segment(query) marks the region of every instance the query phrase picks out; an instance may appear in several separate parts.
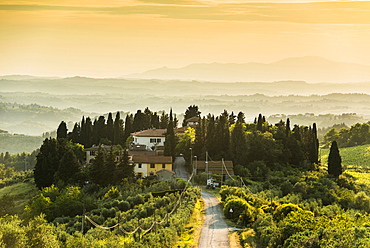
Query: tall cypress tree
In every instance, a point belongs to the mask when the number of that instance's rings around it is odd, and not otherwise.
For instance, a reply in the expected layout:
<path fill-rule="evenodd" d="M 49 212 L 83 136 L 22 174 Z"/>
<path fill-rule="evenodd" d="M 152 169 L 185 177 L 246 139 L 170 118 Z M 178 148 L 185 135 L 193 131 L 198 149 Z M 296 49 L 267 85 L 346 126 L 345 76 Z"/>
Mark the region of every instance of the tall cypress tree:
<path fill-rule="evenodd" d="M 81 129 L 79 124 L 77 123 L 75 123 L 74 127 L 70 136 L 70 140 L 71 138 L 72 142 L 77 143 L 81 143 L 80 134 L 81 136 Z"/>
<path fill-rule="evenodd" d="M 333 141 L 330 148 L 330 152 L 328 158 L 328 173 L 336 178 L 338 178 L 340 174 L 341 175 L 343 171 L 341 162 L 342 162 L 338 147 L 336 141 Z"/>
<path fill-rule="evenodd" d="M 238 165 L 246 165 L 247 160 L 246 162 L 247 147 L 243 123 L 237 121 L 231 134 L 230 150 L 233 162 L 235 166 Z"/>
<path fill-rule="evenodd" d="M 311 159 L 311 163 L 318 163 L 319 151 L 319 142 L 317 136 L 317 130 L 316 123 L 313 123 L 312 133 L 311 140 L 312 138 L 311 145 L 311 150 L 310 155 Z"/>
<path fill-rule="evenodd" d="M 66 139 L 67 137 L 67 126 L 65 122 L 63 121 L 62 121 L 59 126 L 57 130 L 57 139 L 62 139 L 62 138 Z"/>
<path fill-rule="evenodd" d="M 262 132 L 263 126 L 263 121 L 264 123 L 263 119 L 262 114 L 259 114 L 257 121 L 257 130 Z"/>
<path fill-rule="evenodd" d="M 85 137 L 85 141 L 84 146 L 88 148 L 92 146 L 93 142 L 93 126 L 90 117 L 87 117 L 85 123 L 83 132 Z"/>
<path fill-rule="evenodd" d="M 159 128 L 164 129 L 166 129 L 168 125 L 169 121 L 169 117 L 168 114 L 166 114 L 163 110 L 161 117 L 160 116 Z"/>
<path fill-rule="evenodd" d="M 135 176 L 134 171 L 134 165 L 130 165 L 129 162 L 129 157 L 127 149 L 124 149 L 122 155 L 120 162 L 118 163 L 116 172 L 115 177 L 116 184 L 118 184 L 122 182 L 122 179 L 127 178 L 132 178 Z"/>
<path fill-rule="evenodd" d="M 80 163 L 77 158 L 72 149 L 68 149 L 63 156 L 59 162 L 59 166 L 57 171 L 55 175 L 55 179 L 56 181 L 61 180 L 66 184 L 70 184 L 76 182 L 76 175 L 80 172 L 81 168 Z"/>
<path fill-rule="evenodd" d="M 92 163 L 89 169 L 89 175 L 92 182 L 100 185 L 104 185 L 105 182 L 103 181 L 105 180 L 103 176 L 106 163 L 106 156 L 104 152 L 100 146 L 96 156 L 94 160 L 92 160 Z"/>
<path fill-rule="evenodd" d="M 42 146 L 40 147 L 40 151 L 37 157 L 37 161 L 34 170 L 34 178 L 36 186 L 40 189 L 51 186 L 54 182 L 54 174 L 58 169 L 59 163 L 58 156 L 59 158 L 58 151 L 58 145 L 56 139 L 45 139 Z"/>
<path fill-rule="evenodd" d="M 123 121 L 120 117 L 120 113 L 118 110 L 114 121 L 114 129 L 113 144 L 115 145 L 119 144 L 123 145 L 124 144 L 123 137 L 124 139 Z"/>
<path fill-rule="evenodd" d="M 114 127 L 112 114 L 113 113 L 109 112 L 107 121 L 106 128 L 107 137 L 113 144 L 114 138 Z"/>
<path fill-rule="evenodd" d="M 174 130 L 174 125 L 172 115 L 172 110 L 171 108 L 170 115 L 170 120 L 167 129 L 165 138 L 164 149 L 164 155 L 166 156 L 170 156 L 175 157 L 175 153 L 176 141 Z"/>
<path fill-rule="evenodd" d="M 124 136 L 122 141 L 124 145 L 127 139 L 131 134 L 134 130 L 133 129 L 132 123 L 133 125 L 133 116 L 132 114 L 128 115 L 128 113 L 125 119 L 125 121 Z"/>

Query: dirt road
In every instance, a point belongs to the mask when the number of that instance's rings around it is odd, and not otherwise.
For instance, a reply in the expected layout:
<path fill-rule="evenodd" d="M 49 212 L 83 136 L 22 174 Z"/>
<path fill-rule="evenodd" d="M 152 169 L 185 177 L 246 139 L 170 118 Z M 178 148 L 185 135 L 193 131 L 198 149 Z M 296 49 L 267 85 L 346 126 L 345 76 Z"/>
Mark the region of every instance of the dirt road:
<path fill-rule="evenodd" d="M 188 180 L 189 176 L 188 172 L 186 171 L 185 160 L 183 157 L 176 157 L 176 158 L 173 165 L 173 169 L 175 173 L 175 177 L 178 178 L 180 178 L 186 181 Z"/>
<path fill-rule="evenodd" d="M 210 194 L 202 190 L 202 198 L 205 204 L 205 210 L 206 212 L 205 221 L 202 228 L 201 234 L 198 245 L 198 248 L 230 248 L 229 237 L 228 238 L 229 231 L 229 227 L 223 219 L 223 215 L 222 210 L 220 203 L 217 198 Z"/>

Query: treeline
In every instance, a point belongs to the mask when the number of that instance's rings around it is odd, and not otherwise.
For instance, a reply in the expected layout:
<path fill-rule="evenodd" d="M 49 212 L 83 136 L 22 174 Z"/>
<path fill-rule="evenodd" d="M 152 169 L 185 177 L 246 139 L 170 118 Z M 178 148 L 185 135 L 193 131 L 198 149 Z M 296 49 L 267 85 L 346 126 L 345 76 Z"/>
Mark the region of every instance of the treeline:
<path fill-rule="evenodd" d="M 318 163 L 318 145 L 317 128 L 315 122 L 312 126 L 303 126 L 295 125 L 291 127 L 289 117 L 285 122 L 281 121 L 273 125 L 267 122 L 265 117 L 260 114 L 253 123 L 246 123 L 244 113 L 240 112 L 236 115 L 225 110 L 218 116 L 209 114 L 201 118 L 201 113 L 195 104 L 186 109 L 182 125 L 186 126 L 186 120 L 192 117 L 198 117 L 194 130 L 190 126 L 184 134 L 176 136 L 175 131 L 179 121 L 172 114 L 172 110 L 169 115 L 163 112 L 161 116 L 147 108 L 143 112 L 139 109 L 135 115 L 131 114 L 126 116 L 125 121 L 120 118 L 120 114 L 118 111 L 113 121 L 113 115 L 109 113 L 107 121 L 101 116 L 92 122 L 90 118 L 83 118 L 81 123 L 76 123 L 72 131 L 68 133 L 66 125 L 63 121 L 59 126 L 57 133 L 57 138 L 67 138 L 73 142 L 82 144 L 86 147 L 102 144 L 120 145 L 126 147 L 126 141 L 132 132 L 153 128 L 161 128 L 166 129 L 166 138 L 164 150 L 165 155 L 172 156 L 182 153 L 190 161 L 191 154 L 197 156 L 198 160 L 205 159 L 206 150 L 213 160 L 218 160 L 222 158 L 233 161 L 237 173 L 243 176 L 247 175 L 257 177 L 264 175 L 269 171 L 278 169 L 282 166 L 289 165 L 306 169 L 314 169 L 313 165 Z"/>
<path fill-rule="evenodd" d="M 31 153 L 24 153 L 10 154 L 9 152 L 1 153 L 0 154 L 0 164 L 4 164 L 6 168 L 12 168 L 17 171 L 29 170 L 33 169 L 36 163 L 36 157 L 38 153 L 38 150 L 36 150 Z"/>
<path fill-rule="evenodd" d="M 40 149 L 34 171 L 35 184 L 40 189 L 54 185 L 62 186 L 73 185 L 83 186 L 87 183 L 93 183 L 101 186 L 114 185 L 120 184 L 124 178 L 128 178 L 132 179 L 134 176 L 134 170 L 133 166 L 129 164 L 128 154 L 126 149 L 105 151 L 101 148 L 98 150 L 96 158 L 92 162 L 91 166 L 86 167 L 82 165 L 85 161 L 85 153 L 82 145 L 68 141 L 63 137 L 58 139 L 46 139 Z"/>
<path fill-rule="evenodd" d="M 289 119 L 282 121 L 273 125 L 267 122 L 264 116 L 260 114 L 253 123 L 246 123 L 244 113 L 240 112 L 236 117 L 233 113 L 229 114 L 226 110 L 219 116 L 209 115 L 200 119 L 199 123 L 195 128 L 195 132 L 190 131 L 186 133 L 182 137 L 186 144 L 180 140 L 180 144 L 181 152 L 187 156 L 190 162 L 190 153 L 189 148 L 192 148 L 192 153 L 200 160 L 205 159 L 206 150 L 213 160 L 221 160 L 222 158 L 233 161 L 235 172 L 242 176 L 247 176 L 256 177 L 265 176 L 271 170 L 279 170 L 283 166 L 290 165 L 294 167 L 305 169 L 314 169 L 314 164 L 318 163 L 318 144 L 316 123 L 312 127 L 295 125 L 291 128 Z M 194 138 L 190 137 L 194 134 Z"/>
<path fill-rule="evenodd" d="M 72 131 L 68 132 L 66 123 L 62 121 L 59 126 L 57 132 L 57 138 L 67 138 L 73 142 L 82 144 L 86 148 L 95 145 L 103 144 L 108 145 L 116 145 L 118 144 L 125 148 L 127 138 L 134 132 L 144 130 L 151 128 L 157 128 L 166 129 L 170 123 L 170 119 L 172 115 L 172 109 L 169 115 L 163 111 L 160 115 L 156 112 L 150 111 L 148 107 L 143 112 L 139 110 L 134 114 L 130 114 L 126 115 L 125 120 L 121 119 L 120 112 L 116 113 L 114 120 L 113 119 L 113 114 L 109 112 L 107 120 L 103 115 L 93 120 L 89 117 L 83 117 L 81 122 L 75 123 Z M 178 122 L 175 114 L 174 116 L 173 121 L 173 126 L 177 128 Z"/>
<path fill-rule="evenodd" d="M 339 147 L 349 147 L 367 144 L 370 144 L 370 123 L 357 123 L 348 128 L 349 127 L 344 127 L 340 126 L 334 127 L 327 132 L 324 136 L 323 143 L 324 147 L 329 147 L 330 143 L 335 140 L 337 141 Z"/>

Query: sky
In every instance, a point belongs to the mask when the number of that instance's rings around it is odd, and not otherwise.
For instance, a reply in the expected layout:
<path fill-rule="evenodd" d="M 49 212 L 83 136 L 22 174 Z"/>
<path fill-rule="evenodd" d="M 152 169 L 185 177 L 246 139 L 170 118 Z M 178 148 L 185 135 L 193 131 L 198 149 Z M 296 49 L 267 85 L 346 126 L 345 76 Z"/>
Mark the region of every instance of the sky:
<path fill-rule="evenodd" d="M 319 56 L 336 61 L 370 65 L 370 1 L 348 1 L 238 0 L 217 0 L 213 1 L 183 0 L 24 0 L 13 1 L 1 0 L 0 5 L 0 75 L 15 75 L 56 76 L 116 77 L 166 66 L 173 68 L 182 67 L 194 63 L 246 63 L 250 62 L 271 63 L 288 57 Z"/>

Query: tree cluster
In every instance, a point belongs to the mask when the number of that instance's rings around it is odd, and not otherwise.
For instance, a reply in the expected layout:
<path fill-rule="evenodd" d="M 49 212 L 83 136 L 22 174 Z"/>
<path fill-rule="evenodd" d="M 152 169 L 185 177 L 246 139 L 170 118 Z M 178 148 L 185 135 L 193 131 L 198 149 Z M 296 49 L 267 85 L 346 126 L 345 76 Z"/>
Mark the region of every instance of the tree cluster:
<path fill-rule="evenodd" d="M 79 143 L 87 147 L 91 147 L 93 144 L 97 146 L 101 144 L 110 145 L 120 145 L 125 148 L 126 144 L 126 141 L 129 136 L 133 132 L 154 128 L 159 128 L 166 129 L 170 123 L 170 115 L 163 111 L 161 115 L 159 115 L 155 112 L 150 111 L 149 108 L 145 108 L 144 112 L 139 110 L 134 114 L 127 114 L 124 122 L 121 117 L 121 113 L 117 112 L 113 121 L 113 114 L 109 112 L 107 119 L 103 115 L 93 120 L 89 117 L 83 117 L 81 123 L 75 123 L 71 132 L 68 132 L 66 123 L 62 121 L 59 126 L 57 132 L 57 138 L 66 138 L 73 141 L 75 143 Z M 177 126 L 178 121 L 175 116 L 172 123 L 173 127 Z"/>
<path fill-rule="evenodd" d="M 82 173 L 82 162 L 84 159 L 84 154 L 83 147 L 65 139 L 61 138 L 62 139 L 45 139 L 37 157 L 37 161 L 34 170 L 35 185 L 40 189 L 48 187 L 61 181 L 65 184 L 72 184 L 81 183 L 84 181 L 84 177 Z"/>
<path fill-rule="evenodd" d="M 323 144 L 328 148 L 333 141 L 337 141 L 338 145 L 338 147 L 349 147 L 367 144 L 370 144 L 370 124 L 368 123 L 358 123 L 353 125 L 349 128 L 343 127 L 339 129 L 337 128 L 333 128 L 328 131 L 324 136 Z"/>
<path fill-rule="evenodd" d="M 269 124 L 261 114 L 257 117 L 253 123 L 246 123 L 244 113 L 240 112 L 236 117 L 233 113 L 229 114 L 226 110 L 219 116 L 215 116 L 210 114 L 206 117 L 201 118 L 199 123 L 195 128 L 195 137 L 193 143 L 188 144 L 189 148 L 183 143 L 177 147 L 184 150 L 180 151 L 190 157 L 188 149 L 191 148 L 193 153 L 199 160 L 204 159 L 206 150 L 213 160 L 221 160 L 221 158 L 233 161 L 236 172 L 242 176 L 252 176 L 254 177 L 265 176 L 268 171 L 278 169 L 287 164 L 297 167 L 307 169 L 314 169 L 313 164 L 319 163 L 317 130 L 315 122 L 312 127 L 294 125 L 291 130 L 289 118 L 286 122 L 281 121 L 273 125 Z M 182 137 L 190 141 L 192 137 Z"/>
<path fill-rule="evenodd" d="M 96 156 L 88 170 L 88 174 L 91 182 L 103 186 L 113 185 L 117 185 L 121 183 L 124 178 L 130 179 L 134 178 L 134 165 L 129 164 L 129 159 L 127 150 L 123 149 L 114 151 L 111 149 L 107 154 L 101 147 L 98 151 Z"/>

